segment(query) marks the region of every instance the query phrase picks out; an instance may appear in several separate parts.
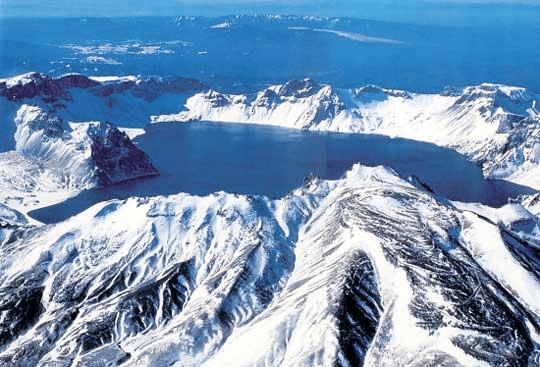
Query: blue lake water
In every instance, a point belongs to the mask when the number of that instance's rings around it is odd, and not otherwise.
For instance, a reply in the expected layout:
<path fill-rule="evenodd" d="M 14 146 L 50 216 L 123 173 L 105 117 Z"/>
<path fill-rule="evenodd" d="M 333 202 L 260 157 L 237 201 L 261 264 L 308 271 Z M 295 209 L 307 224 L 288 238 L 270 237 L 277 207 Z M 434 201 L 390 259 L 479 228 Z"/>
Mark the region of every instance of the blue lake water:
<path fill-rule="evenodd" d="M 145 135 L 137 137 L 134 142 L 149 155 L 160 173 L 158 177 L 136 180 L 113 186 L 86 191 L 75 197 L 56 205 L 31 212 L 31 217 L 46 223 L 58 222 L 80 212 L 98 202 L 114 198 L 126 198 L 132 196 L 150 196 L 174 194 L 181 192 L 203 195 L 218 191 L 223 191 L 244 194 L 260 194 L 272 197 L 281 197 L 293 189 L 302 185 L 305 177 L 310 174 L 329 179 L 339 178 L 355 163 L 371 166 L 383 165 L 391 167 L 403 176 L 416 175 L 439 195 L 452 199 L 468 202 L 480 202 L 494 206 L 504 205 L 509 197 L 535 192 L 531 189 L 503 181 L 485 180 L 479 167 L 453 151 L 430 144 L 403 139 L 392 139 L 384 136 L 310 132 L 266 126 L 203 122 L 171 123 L 148 125 Z"/>

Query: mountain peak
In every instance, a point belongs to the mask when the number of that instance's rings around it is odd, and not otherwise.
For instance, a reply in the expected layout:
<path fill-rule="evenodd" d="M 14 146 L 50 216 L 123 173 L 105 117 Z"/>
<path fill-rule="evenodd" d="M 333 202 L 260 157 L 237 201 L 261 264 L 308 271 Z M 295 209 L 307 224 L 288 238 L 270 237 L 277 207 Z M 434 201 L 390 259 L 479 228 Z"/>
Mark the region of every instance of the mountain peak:
<path fill-rule="evenodd" d="M 464 88 L 461 94 L 456 93 L 452 94 L 459 97 L 454 104 L 457 108 L 467 105 L 476 109 L 487 119 L 493 118 L 500 114 L 515 116 L 514 120 L 521 118 L 528 117 L 535 114 L 534 109 L 537 102 L 540 98 L 524 88 L 491 83 L 483 83 L 479 85 Z"/>
<path fill-rule="evenodd" d="M 311 96 L 317 93 L 321 90 L 322 86 L 314 81 L 314 80 L 308 77 L 307 78 L 296 80 L 292 80 L 279 87 L 277 92 L 280 96 L 287 97 L 305 98 L 306 97 Z"/>
<path fill-rule="evenodd" d="M 486 96 L 492 96 L 495 98 L 506 98 L 513 102 L 530 102 L 534 97 L 528 90 L 522 87 L 509 86 L 500 84 L 490 83 L 483 83 L 476 86 L 465 88 L 464 93 L 466 94 L 468 93 Z"/>

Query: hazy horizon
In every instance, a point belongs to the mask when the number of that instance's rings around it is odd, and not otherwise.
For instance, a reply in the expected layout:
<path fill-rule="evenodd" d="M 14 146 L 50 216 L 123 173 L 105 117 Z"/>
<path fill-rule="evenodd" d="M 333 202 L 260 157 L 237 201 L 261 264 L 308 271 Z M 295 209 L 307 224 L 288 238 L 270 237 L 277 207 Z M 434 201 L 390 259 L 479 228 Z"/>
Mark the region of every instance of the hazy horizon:
<path fill-rule="evenodd" d="M 110 17 L 199 16 L 215 17 L 236 14 L 274 14 L 343 17 L 399 22 L 425 24 L 482 25 L 502 24 L 509 25 L 521 25 L 531 21 L 533 26 L 540 11 L 540 1 L 453 1 L 429 1 L 421 0 L 405 3 L 389 0 L 379 2 L 358 0 L 354 1 L 334 0 L 311 2 L 296 0 L 285 2 L 280 0 L 244 1 L 229 0 L 218 4 L 205 1 L 196 1 L 192 2 L 169 0 L 156 3 L 146 0 L 133 4 L 126 0 L 119 0 L 112 2 L 102 0 L 89 2 L 85 1 L 72 2 L 64 0 L 47 3 L 30 0 L 5 0 L 0 3 L 0 18 L 32 18 L 63 17 L 75 18 L 96 17 Z"/>

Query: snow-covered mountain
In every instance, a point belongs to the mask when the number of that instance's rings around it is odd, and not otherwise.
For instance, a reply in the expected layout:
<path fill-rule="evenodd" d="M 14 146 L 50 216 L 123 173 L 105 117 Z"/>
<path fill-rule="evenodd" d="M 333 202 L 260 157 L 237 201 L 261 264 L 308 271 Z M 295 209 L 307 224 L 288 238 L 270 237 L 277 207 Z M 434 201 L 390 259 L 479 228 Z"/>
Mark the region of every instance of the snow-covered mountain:
<path fill-rule="evenodd" d="M 279 200 L 221 192 L 202 197 L 181 193 L 170 196 L 132 198 L 102 202 L 59 224 L 45 225 L 29 220 L 23 212 L 89 188 L 157 173 L 148 157 L 128 137 L 144 133 L 143 127 L 150 122 L 206 120 L 275 125 L 309 130 L 383 134 L 425 141 L 452 148 L 482 165 L 486 176 L 506 179 L 538 188 L 540 152 L 538 97 L 522 88 L 487 84 L 427 95 L 370 86 L 344 91 L 306 79 L 269 87 L 255 94 L 233 95 L 217 92 L 192 79 L 66 76 L 54 78 L 34 73 L 0 81 L 1 136 L 0 144 L 0 366 L 354 366 L 535 366 L 540 364 L 540 208 L 538 194 L 498 209 L 471 203 L 451 202 L 432 193 L 418 178 L 404 179 L 388 168 L 356 165 L 339 180 L 331 181 L 310 177 L 303 185 Z"/>
<path fill-rule="evenodd" d="M 0 180 L 4 202 L 10 203 L 14 201 L 24 205 L 31 204 L 27 200 L 35 197 L 39 193 L 65 195 L 70 192 L 75 192 L 95 186 L 112 184 L 135 178 L 158 174 L 146 154 L 132 144 L 127 135 L 108 123 L 95 122 L 71 124 L 66 123 L 60 118 L 36 106 L 22 105 L 16 113 L 15 149 L 0 154 Z"/>
<path fill-rule="evenodd" d="M 373 133 L 424 141 L 451 148 L 465 155 L 481 165 L 487 177 L 507 180 L 540 189 L 540 115 L 537 109 L 540 97 L 522 88 L 491 84 L 483 84 L 458 90 L 449 89 L 439 94 L 419 94 L 370 86 L 350 90 L 336 89 L 328 85 L 321 85 L 308 78 L 269 87 L 255 94 L 247 95 L 232 95 L 219 93 L 213 90 L 199 93 L 188 99 L 184 111 L 175 114 L 152 116 L 152 122 L 204 120 L 276 125 L 292 128 L 353 133 Z"/>
<path fill-rule="evenodd" d="M 540 155 L 539 126 L 540 116 L 537 105 L 540 97 L 522 88 L 487 83 L 458 90 L 450 88 L 438 94 L 420 94 L 371 86 L 354 89 L 337 89 L 327 85 L 321 85 L 310 79 L 291 81 L 285 84 L 272 86 L 255 94 L 241 95 L 224 94 L 211 89 L 196 80 L 183 78 L 103 77 L 90 78 L 76 74 L 53 78 L 36 72 L 0 81 L 0 95 L 5 97 L 1 107 L 6 106 L 8 120 L 12 119 L 19 103 L 34 104 L 69 122 L 110 121 L 132 136 L 143 133 L 141 129 L 149 122 L 202 120 L 267 124 L 302 129 L 358 133 L 373 133 L 424 141 L 451 148 L 465 155 L 482 166 L 486 177 L 504 179 L 540 189 L 538 180 Z"/>
<path fill-rule="evenodd" d="M 51 226 L 30 226 L 8 208 L 1 209 L 0 246 L 0 364 L 4 366 L 209 366 L 240 365 L 269 366 L 397 366 L 533 366 L 540 363 L 540 271 L 539 248 L 513 231 L 511 226 L 531 216 L 512 204 L 500 209 L 487 209 L 500 223 L 438 199 L 383 167 L 369 168 L 356 165 L 339 181 L 310 180 L 282 199 L 271 201 L 264 197 L 217 193 L 203 198 L 182 194 L 165 197 L 113 200 L 95 206 L 65 222 Z"/>
<path fill-rule="evenodd" d="M 94 121 L 90 117 L 83 122 L 63 119 L 70 114 L 61 114 L 67 107 L 62 103 L 74 100 L 71 95 L 88 88 L 94 88 L 91 93 L 106 93 L 108 86 L 79 75 L 70 75 L 56 79 L 33 73 L 0 82 L 0 94 L 6 98 L 0 104 L 2 111 L 2 128 L 5 133 L 0 140 L 0 187 L 3 194 L 0 200 L 5 204 L 25 209 L 61 200 L 82 190 L 97 186 L 113 184 L 136 178 L 155 175 L 158 173 L 145 153 L 133 145 L 128 136 L 106 120 Z M 85 110 L 99 107 L 86 100 L 87 106 Z M 118 79 L 115 88 L 121 88 L 126 81 Z M 75 108 L 71 111 L 82 112 Z"/>

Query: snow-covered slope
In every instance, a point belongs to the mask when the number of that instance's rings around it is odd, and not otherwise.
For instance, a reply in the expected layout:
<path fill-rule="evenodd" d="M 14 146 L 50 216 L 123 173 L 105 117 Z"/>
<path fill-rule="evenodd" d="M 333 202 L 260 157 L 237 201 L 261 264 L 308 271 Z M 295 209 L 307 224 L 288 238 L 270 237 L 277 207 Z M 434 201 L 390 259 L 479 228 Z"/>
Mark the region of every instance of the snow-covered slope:
<path fill-rule="evenodd" d="M 522 204 L 530 211 L 536 215 L 540 217 L 540 193 L 531 195 L 522 198 Z"/>
<path fill-rule="evenodd" d="M 69 122 L 106 121 L 112 122 L 120 128 L 143 128 L 149 121 L 149 117 L 153 114 L 170 113 L 172 108 L 185 103 L 186 98 L 194 93 L 203 89 L 204 85 L 197 80 L 186 78 L 159 78 L 135 76 L 89 77 L 78 74 L 70 74 L 55 78 L 39 73 L 31 73 L 11 78 L 0 80 L 0 95 L 12 104 L 3 102 L 2 109 L 9 110 L 11 106 L 17 106 L 23 103 L 35 105 L 47 110 L 52 109 L 57 116 Z"/>
<path fill-rule="evenodd" d="M 327 85 L 319 85 L 309 78 L 271 87 L 252 95 L 226 95 L 212 90 L 194 95 L 186 102 L 187 111 L 169 115 L 157 115 L 152 117 L 152 122 L 203 120 L 278 125 L 292 128 L 355 133 L 375 133 L 430 142 L 457 150 L 482 166 L 486 177 L 504 179 L 540 189 L 540 115 L 537 109 L 540 98 L 522 88 L 491 84 L 483 84 L 458 90 L 448 90 L 440 94 L 424 95 L 369 86 L 352 90 L 340 90 Z"/>
<path fill-rule="evenodd" d="M 1 199 L 4 203 L 21 207 L 32 206 L 41 200 L 47 202 L 47 196 L 54 198 L 63 198 L 81 190 L 96 186 L 116 183 L 134 178 L 154 175 L 158 173 L 144 152 L 135 147 L 127 136 L 109 123 L 93 122 L 69 124 L 51 112 L 36 106 L 22 104 L 16 112 L 13 121 L 15 128 L 12 147 L 6 147 L 7 151 L 0 154 L 0 188 L 3 194 Z"/>
<path fill-rule="evenodd" d="M 61 224 L 37 227 L 12 222 L 9 235 L 0 236 L 0 364 L 4 366 L 241 366 L 341 366 L 358 365 L 373 366 L 533 366 L 540 363 L 540 261 L 538 248 L 517 236 L 508 226 L 499 225 L 474 213 L 456 208 L 403 180 L 387 169 L 355 166 L 339 181 L 312 180 L 280 200 L 220 193 L 201 198 L 183 194 L 168 197 L 136 198 L 99 204 Z"/>

